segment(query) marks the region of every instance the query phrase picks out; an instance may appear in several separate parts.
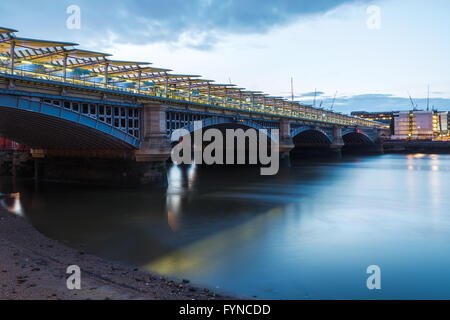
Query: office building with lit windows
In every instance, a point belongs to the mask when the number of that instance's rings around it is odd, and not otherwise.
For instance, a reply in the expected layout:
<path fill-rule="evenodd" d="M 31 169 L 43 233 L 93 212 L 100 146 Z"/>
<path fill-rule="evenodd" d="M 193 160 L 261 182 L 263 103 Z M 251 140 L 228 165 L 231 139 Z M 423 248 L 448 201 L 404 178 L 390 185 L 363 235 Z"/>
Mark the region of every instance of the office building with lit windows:
<path fill-rule="evenodd" d="M 449 126 L 450 113 L 448 112 L 414 110 L 402 112 L 397 111 L 391 112 L 366 112 L 362 111 L 356 112 L 352 112 L 352 116 L 371 120 L 383 123 L 389 125 L 391 129 L 392 139 L 397 140 L 409 140 L 436 139 L 442 137 L 448 137 L 450 133 Z"/>
<path fill-rule="evenodd" d="M 433 139 L 449 135 L 448 122 L 449 112 L 425 111 L 411 111 L 409 112 L 399 112 L 393 114 L 394 124 L 394 133 L 392 137 L 393 140 L 418 140 Z"/>
<path fill-rule="evenodd" d="M 373 112 L 357 111 L 351 113 L 352 116 L 364 119 L 366 119 L 379 122 L 390 126 L 391 132 L 391 134 L 394 134 L 394 113 L 397 113 L 395 112 Z"/>

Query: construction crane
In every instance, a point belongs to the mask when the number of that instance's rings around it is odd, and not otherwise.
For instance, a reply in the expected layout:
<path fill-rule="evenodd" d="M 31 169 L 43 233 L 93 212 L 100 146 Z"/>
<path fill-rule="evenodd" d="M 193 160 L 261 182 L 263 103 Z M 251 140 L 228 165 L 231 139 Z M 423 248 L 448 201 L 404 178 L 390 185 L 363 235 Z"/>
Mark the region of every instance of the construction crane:
<path fill-rule="evenodd" d="M 336 99 L 337 93 L 339 92 L 335 91 L 337 92 L 335 93 L 331 108 L 330 110 L 333 111 Z"/>
<path fill-rule="evenodd" d="M 294 83 L 293 77 L 291 77 L 291 98 L 293 103 L 294 101 L 294 85 L 293 81 Z"/>
<path fill-rule="evenodd" d="M 316 105 L 317 92 L 317 88 L 315 88 L 314 99 L 314 108 Z"/>
<path fill-rule="evenodd" d="M 412 107 L 415 112 L 417 109 L 417 105 L 415 105 L 411 95 L 408 91 L 408 93 Z"/>

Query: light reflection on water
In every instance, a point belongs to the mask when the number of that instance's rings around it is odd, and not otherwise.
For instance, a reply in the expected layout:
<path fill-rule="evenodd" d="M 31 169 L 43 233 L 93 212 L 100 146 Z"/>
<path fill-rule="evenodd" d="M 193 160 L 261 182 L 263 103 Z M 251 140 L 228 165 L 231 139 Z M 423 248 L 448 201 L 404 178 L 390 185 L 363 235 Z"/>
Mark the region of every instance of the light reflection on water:
<path fill-rule="evenodd" d="M 15 215 L 19 216 L 24 217 L 24 213 L 21 201 L 20 200 L 20 194 L 6 195 L 2 195 L 0 192 L 0 208 L 1 208 Z"/>
<path fill-rule="evenodd" d="M 408 156 L 396 155 L 350 159 L 340 162 L 318 163 L 302 163 L 291 169 L 283 170 L 277 177 L 260 177 L 257 169 L 228 169 L 196 167 L 172 167 L 169 172 L 169 186 L 167 190 L 112 190 L 45 185 L 36 193 L 25 185 L 20 187 L 27 218 L 43 233 L 76 246 L 83 245 L 90 251 L 106 257 L 138 265 L 166 275 L 189 279 L 198 284 L 222 289 L 252 297 L 283 299 L 329 298 L 334 299 L 375 299 L 408 298 L 417 299 L 450 298 L 450 216 L 449 212 L 450 156 L 417 154 Z M 382 292 L 369 292 L 366 287 L 366 268 L 374 263 L 382 268 Z M 0 183 L 0 192 L 12 192 L 10 183 L 3 178 Z"/>

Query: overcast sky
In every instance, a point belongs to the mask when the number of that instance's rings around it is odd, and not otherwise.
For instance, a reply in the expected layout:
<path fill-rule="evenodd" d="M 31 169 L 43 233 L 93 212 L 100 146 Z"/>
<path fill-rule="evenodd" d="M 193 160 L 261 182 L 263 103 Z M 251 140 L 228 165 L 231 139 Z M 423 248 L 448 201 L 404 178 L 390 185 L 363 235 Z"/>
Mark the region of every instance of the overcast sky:
<path fill-rule="evenodd" d="M 336 93 L 335 109 L 344 112 L 359 110 L 405 110 L 411 107 L 408 91 L 419 107 L 426 108 L 428 84 L 431 89 L 431 104 L 440 109 L 450 110 L 450 43 L 447 38 L 450 27 L 450 0 L 395 0 L 361 1 L 345 0 L 338 1 L 318 0 L 167 0 L 163 1 L 145 0 L 17 0 L 0 2 L 0 25 L 19 30 L 18 36 L 77 42 L 82 48 L 111 53 L 118 59 L 153 62 L 155 66 L 173 69 L 176 73 L 197 74 L 220 83 L 232 82 L 250 90 L 260 90 L 276 96 L 290 96 L 290 80 L 293 76 L 296 99 L 310 104 L 317 89 L 317 104 L 329 108 Z M 70 15 L 66 12 L 69 5 L 78 5 L 81 10 L 81 29 L 67 29 L 66 22 Z M 380 13 L 379 20 L 374 12 L 378 7 Z"/>

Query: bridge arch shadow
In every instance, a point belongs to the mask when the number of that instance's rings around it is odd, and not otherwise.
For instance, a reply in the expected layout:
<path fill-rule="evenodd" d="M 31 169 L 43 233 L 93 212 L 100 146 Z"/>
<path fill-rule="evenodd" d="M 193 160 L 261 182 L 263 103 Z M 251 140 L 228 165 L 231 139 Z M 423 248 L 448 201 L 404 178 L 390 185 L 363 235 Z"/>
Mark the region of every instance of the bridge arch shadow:
<path fill-rule="evenodd" d="M 361 132 L 350 132 L 343 135 L 344 144 L 347 145 L 373 145 L 374 143 L 372 139 L 367 135 Z"/>
<path fill-rule="evenodd" d="M 331 149 L 332 139 L 327 132 L 319 128 L 300 128 L 293 131 L 292 135 L 295 148 L 291 152 L 291 157 L 293 160 L 305 158 L 328 157 L 332 155 Z"/>
<path fill-rule="evenodd" d="M 374 152 L 375 148 L 375 143 L 371 137 L 366 134 L 362 132 L 353 131 L 351 132 L 346 132 L 343 136 L 344 145 L 342 149 L 343 154 L 365 154 Z"/>

